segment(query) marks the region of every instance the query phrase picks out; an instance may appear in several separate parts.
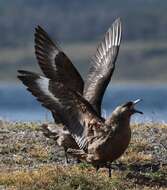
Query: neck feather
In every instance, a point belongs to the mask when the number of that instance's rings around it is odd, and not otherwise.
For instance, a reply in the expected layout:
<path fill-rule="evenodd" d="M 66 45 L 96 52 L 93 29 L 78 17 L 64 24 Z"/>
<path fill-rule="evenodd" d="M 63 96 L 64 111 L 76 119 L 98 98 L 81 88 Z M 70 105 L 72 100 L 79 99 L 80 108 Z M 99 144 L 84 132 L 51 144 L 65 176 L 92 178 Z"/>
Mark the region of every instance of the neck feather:
<path fill-rule="evenodd" d="M 106 119 L 105 124 L 106 122 L 106 125 L 112 126 L 114 128 L 129 128 L 130 122 L 130 115 L 129 117 L 122 115 L 118 115 L 113 113 L 110 117 Z"/>

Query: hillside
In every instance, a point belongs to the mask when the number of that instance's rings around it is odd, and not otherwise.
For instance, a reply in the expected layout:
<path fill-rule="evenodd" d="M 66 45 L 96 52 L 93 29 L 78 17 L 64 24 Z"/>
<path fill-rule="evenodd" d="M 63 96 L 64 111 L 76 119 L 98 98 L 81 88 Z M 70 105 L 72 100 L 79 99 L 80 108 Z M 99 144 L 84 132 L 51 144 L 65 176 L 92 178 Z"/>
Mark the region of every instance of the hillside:
<path fill-rule="evenodd" d="M 100 0 L 69 0 L 71 1 L 63 0 L 59 1 L 50 0 L 44 1 L 46 0 L 17 0 L 13 1 L 7 0 L 2 0 L 0 3 L 0 32 L 1 40 L 0 47 L 16 46 L 19 45 L 23 46 L 31 41 L 32 37 L 32 32 L 35 26 L 39 24 L 43 26 L 57 39 L 64 42 L 89 41 L 94 41 L 106 31 L 116 17 L 121 17 L 124 24 L 124 40 L 158 40 L 167 39 L 167 13 L 166 15 L 167 2 L 164 0 L 159 1 L 155 0 L 128 0 L 124 1 L 120 0 L 115 1 L 111 0 L 102 1 Z"/>
<path fill-rule="evenodd" d="M 128 0 L 124 1 L 120 0 L 108 0 L 104 1 L 98 0 L 69 0 L 71 1 L 63 0 L 59 1 L 49 0 L 17 0 L 13 1 L 7 0 L 2 0 L 0 3 L 0 81 L 16 81 L 17 69 L 39 70 L 35 59 L 33 45 L 34 26 L 41 25 L 57 42 L 61 42 L 62 47 L 85 77 L 89 66 L 91 56 L 95 53 L 95 48 L 107 29 L 116 17 L 121 17 L 123 24 L 123 39 L 118 59 L 117 74 L 114 75 L 114 79 L 120 82 L 124 81 L 151 82 L 167 82 L 167 76 L 166 74 L 167 66 L 166 62 L 167 58 L 167 16 L 166 11 L 167 5 L 167 1 L 163 0 L 159 1 L 155 0 Z"/>
<path fill-rule="evenodd" d="M 167 73 L 166 75 L 167 66 L 166 62 L 167 58 L 167 43 L 158 41 L 159 42 L 152 42 L 154 41 L 146 42 L 142 41 L 138 42 L 125 42 L 123 39 L 121 46 L 118 58 L 116 65 L 116 69 L 113 76 L 112 80 L 116 82 L 136 82 L 140 83 L 144 82 L 161 83 L 161 82 L 166 83 L 167 79 Z M 23 47 L 0 48 L 0 80 L 1 82 L 5 81 L 16 82 L 17 78 L 17 69 L 25 69 L 33 71 L 40 72 L 39 67 L 35 58 L 33 44 Z M 70 58 L 74 64 L 85 78 L 88 71 L 92 55 L 94 55 L 96 48 L 98 42 L 94 43 L 84 43 L 62 44 L 61 47 Z"/>

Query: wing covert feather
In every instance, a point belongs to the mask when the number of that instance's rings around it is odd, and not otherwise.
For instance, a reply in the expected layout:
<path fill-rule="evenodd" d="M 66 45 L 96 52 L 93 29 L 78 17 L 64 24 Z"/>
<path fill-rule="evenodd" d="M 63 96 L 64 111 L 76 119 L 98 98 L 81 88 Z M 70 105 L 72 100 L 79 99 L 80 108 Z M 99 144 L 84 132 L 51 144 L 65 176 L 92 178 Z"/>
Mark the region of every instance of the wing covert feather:
<path fill-rule="evenodd" d="M 18 77 L 32 94 L 42 103 L 42 105 L 57 115 L 58 114 L 61 123 L 65 125 L 75 139 L 79 147 L 86 150 L 88 141 L 87 137 L 93 135 L 91 127 L 93 123 L 96 131 L 96 127 L 103 127 L 104 123 L 103 119 L 99 118 L 94 110 L 90 104 L 78 93 L 72 90 L 68 89 L 61 83 L 53 81 L 45 77 L 39 75 L 35 73 L 24 71 L 19 71 L 20 75 Z"/>

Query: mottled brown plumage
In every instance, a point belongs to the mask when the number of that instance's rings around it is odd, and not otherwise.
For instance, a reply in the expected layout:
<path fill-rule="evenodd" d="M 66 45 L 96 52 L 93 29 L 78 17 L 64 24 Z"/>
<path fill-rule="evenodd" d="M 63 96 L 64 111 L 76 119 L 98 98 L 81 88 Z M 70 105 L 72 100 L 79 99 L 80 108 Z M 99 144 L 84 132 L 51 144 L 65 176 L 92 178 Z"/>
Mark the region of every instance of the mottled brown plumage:
<path fill-rule="evenodd" d="M 130 141 L 131 134 L 130 127 L 130 121 L 131 115 L 137 112 L 142 113 L 134 109 L 134 105 L 138 102 L 129 102 L 116 108 L 113 112 L 110 117 L 105 120 L 101 116 L 101 104 L 104 93 L 113 73 L 115 66 L 115 62 L 118 54 L 121 38 L 121 23 L 119 18 L 113 24 L 106 34 L 103 41 L 101 42 L 93 59 L 91 67 L 86 81 L 83 88 L 83 81 L 79 74 L 65 54 L 52 42 L 46 32 L 40 27 L 36 28 L 35 42 L 36 55 L 40 66 L 46 77 L 41 76 L 38 74 L 26 71 L 19 71 L 20 75 L 18 77 L 32 94 L 41 102 L 43 106 L 49 109 L 53 115 L 57 125 L 61 124 L 65 129 L 61 129 L 57 139 L 65 139 L 65 131 L 68 130 L 68 138 L 71 134 L 70 141 L 75 141 L 75 145 L 69 146 L 69 152 L 78 158 L 91 163 L 98 168 L 104 166 L 109 168 L 109 175 L 110 173 L 110 163 L 114 160 L 121 156 L 126 149 Z M 62 140 L 61 146 L 66 146 L 64 142 Z M 71 83 L 69 82 L 72 77 Z"/>
<path fill-rule="evenodd" d="M 111 116 L 105 121 L 103 118 L 99 117 L 97 113 L 89 103 L 88 101 L 83 98 L 80 94 L 70 89 L 65 87 L 62 83 L 56 83 L 51 80 L 33 73 L 22 71 L 20 71 L 21 75 L 19 77 L 22 81 L 28 88 L 28 90 L 32 92 L 44 106 L 53 112 L 59 112 L 59 116 L 63 123 L 63 125 L 67 128 L 77 144 L 79 149 L 70 150 L 70 153 L 80 159 L 92 164 L 97 167 L 102 166 L 108 167 L 108 163 L 110 163 L 114 160 L 121 156 L 127 147 L 129 143 L 130 139 L 130 119 L 131 115 L 137 112 L 142 113 L 134 109 L 135 102 L 129 102 L 124 105 L 117 107 L 113 112 Z"/>
<path fill-rule="evenodd" d="M 78 92 L 84 96 L 90 103 L 97 112 L 100 117 L 101 113 L 101 102 L 106 88 L 109 82 L 115 67 L 115 62 L 118 54 L 121 37 L 121 24 L 120 19 L 117 19 L 109 29 L 106 34 L 102 42 L 98 46 L 95 56 L 92 58 L 92 62 L 85 85 L 84 84 L 83 80 L 78 72 L 75 68 L 70 60 L 57 44 L 53 42 L 49 36 L 40 26 L 36 27 L 35 34 L 35 52 L 38 63 L 45 76 L 53 81 L 60 82 L 64 84 L 65 86 L 70 88 Z M 63 125 L 61 119 L 58 112 L 51 110 L 52 114 L 54 118 L 56 127 L 63 126 L 62 130 L 66 128 Z M 66 148 L 62 140 L 61 145 Z M 72 141 L 75 140 L 71 136 Z M 81 108 L 84 109 L 84 107 Z M 63 133 L 60 134 L 63 135 Z"/>

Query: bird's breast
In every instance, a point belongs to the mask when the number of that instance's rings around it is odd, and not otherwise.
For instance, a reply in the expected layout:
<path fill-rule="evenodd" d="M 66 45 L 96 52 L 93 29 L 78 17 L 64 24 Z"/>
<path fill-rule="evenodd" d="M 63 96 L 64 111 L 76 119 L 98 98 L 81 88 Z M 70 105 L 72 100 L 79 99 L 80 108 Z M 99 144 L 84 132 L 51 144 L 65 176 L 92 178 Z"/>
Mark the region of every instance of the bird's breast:
<path fill-rule="evenodd" d="M 106 139 L 104 137 L 103 141 L 102 139 L 97 140 L 89 146 L 89 159 L 87 159 L 88 162 L 93 163 L 102 164 L 107 162 L 111 162 L 117 159 L 124 153 L 128 146 L 130 142 L 131 136 L 131 132 L 130 127 L 128 127 L 124 130 L 116 131 L 113 135 Z"/>
<path fill-rule="evenodd" d="M 100 151 L 101 156 L 102 160 L 107 162 L 111 162 L 115 160 L 121 156 L 124 153 L 128 146 L 130 142 L 131 136 L 131 132 L 130 128 L 127 129 L 117 133 L 112 137 L 105 142 L 107 143 L 104 143 L 101 150 Z"/>

